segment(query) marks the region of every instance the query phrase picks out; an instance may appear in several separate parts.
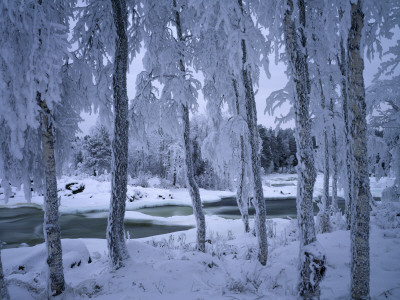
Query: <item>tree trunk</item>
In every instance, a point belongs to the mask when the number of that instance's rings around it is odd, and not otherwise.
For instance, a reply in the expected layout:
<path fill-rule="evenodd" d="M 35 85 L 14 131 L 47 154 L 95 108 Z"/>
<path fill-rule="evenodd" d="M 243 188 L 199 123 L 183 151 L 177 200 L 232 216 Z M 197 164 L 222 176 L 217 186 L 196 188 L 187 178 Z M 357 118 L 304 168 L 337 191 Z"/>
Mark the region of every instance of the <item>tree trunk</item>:
<path fill-rule="evenodd" d="M 9 200 L 12 195 L 12 189 L 10 185 L 10 183 L 7 178 L 7 176 L 6 174 L 4 179 L 3 177 L 1 184 L 3 187 L 4 194 L 5 204 L 7 204 Z"/>
<path fill-rule="evenodd" d="M 368 166 L 367 143 L 366 131 L 367 133 L 365 91 L 363 73 L 364 68 L 363 53 L 361 46 L 362 33 L 364 22 L 364 16 L 360 0 L 355 3 L 351 3 L 351 25 L 348 37 L 348 84 L 349 108 L 352 115 L 351 126 L 351 133 L 353 153 L 354 183 L 354 197 L 351 204 L 351 299 L 369 299 L 370 264 L 369 249 L 369 232 L 370 210 L 369 204 L 371 199 Z"/>
<path fill-rule="evenodd" d="M 236 198 L 239 209 L 241 214 L 245 232 L 250 232 L 249 222 L 248 207 L 248 190 L 245 185 L 246 185 L 245 180 L 246 165 L 245 156 L 244 142 L 244 138 L 241 134 L 240 139 L 240 163 L 241 165 L 239 177 L 239 183 L 237 189 L 237 194 Z M 233 80 L 233 85 L 235 93 L 236 99 L 236 105 L 237 115 L 240 115 L 240 110 L 239 95 L 236 80 Z"/>
<path fill-rule="evenodd" d="M 340 60 L 338 57 L 340 71 L 342 76 L 341 85 L 342 97 L 343 105 L 344 131 L 346 150 L 346 184 L 344 189 L 345 203 L 345 212 L 347 224 L 347 229 L 350 230 L 351 214 L 351 205 L 353 197 L 353 180 L 354 174 L 352 168 L 352 152 L 350 134 L 350 124 L 351 122 L 349 114 L 348 94 L 347 61 L 347 56 L 346 51 L 344 47 L 344 42 L 342 37 L 340 43 L 340 51 L 341 49 Z M 339 17 L 342 18 L 343 12 L 341 9 L 339 12 Z"/>
<path fill-rule="evenodd" d="M 324 129 L 323 127 L 324 147 L 324 174 L 323 183 L 322 206 L 322 210 L 323 211 L 319 212 L 320 218 L 320 225 L 322 234 L 330 231 L 330 210 L 331 202 L 329 196 L 329 179 L 330 175 L 329 160 L 329 151 L 328 132 L 325 115 L 326 109 L 326 99 L 323 91 L 323 87 L 321 78 L 320 77 L 319 82 L 321 93 L 321 105 L 323 117 L 323 123 Z M 320 72 L 318 68 L 318 73 L 320 76 Z"/>
<path fill-rule="evenodd" d="M 310 299 L 318 297 L 320 293 L 319 284 L 324 274 L 325 268 L 325 257 L 316 242 L 316 238 L 313 211 L 313 190 L 316 177 L 316 173 L 314 164 L 313 145 L 311 135 L 311 123 L 309 111 L 310 100 L 309 96 L 310 90 L 306 45 L 306 37 L 304 32 L 306 16 L 305 15 L 305 5 L 304 0 L 299 0 L 298 3 L 300 28 L 296 28 L 293 18 L 294 5 L 292 0 L 287 0 L 288 9 L 286 11 L 284 19 L 284 27 L 285 43 L 289 58 L 289 66 L 291 69 L 296 91 L 295 95 L 296 133 L 297 157 L 298 161 L 297 206 L 297 216 L 299 228 L 300 245 L 299 266 L 300 271 L 299 294 L 305 299 Z"/>
<path fill-rule="evenodd" d="M 197 249 L 202 252 L 205 252 L 205 240 L 206 234 L 205 217 L 203 212 L 199 189 L 194 177 L 193 156 L 192 149 L 190 141 L 190 131 L 189 114 L 189 110 L 186 105 L 182 105 L 183 112 L 184 130 L 185 157 L 187 180 L 187 182 L 192 202 L 194 216 L 195 216 L 197 228 Z"/>
<path fill-rule="evenodd" d="M 25 200 L 29 203 L 31 203 L 32 195 L 32 186 L 31 181 L 29 176 L 28 176 L 23 179 L 23 188 Z"/>
<path fill-rule="evenodd" d="M 331 212 L 337 212 L 338 210 L 337 188 L 338 178 L 338 171 L 337 150 L 337 142 L 336 131 L 336 127 L 334 123 L 334 103 L 332 98 L 331 97 L 330 102 L 331 120 L 333 125 L 332 128 L 332 161 L 333 165 L 332 184 L 332 194 L 331 209 L 330 207 Z"/>
<path fill-rule="evenodd" d="M 117 269 L 123 266 L 123 261 L 127 259 L 129 255 L 126 247 L 124 227 L 124 220 L 127 186 L 128 143 L 128 106 L 127 85 L 128 50 L 127 27 L 127 10 L 125 0 L 111 0 L 112 4 L 113 15 L 117 36 L 114 63 L 113 85 L 114 118 L 114 138 L 112 144 L 112 170 L 111 199 L 107 231 L 107 243 L 110 257 L 113 267 Z"/>
<path fill-rule="evenodd" d="M 60 294 L 64 291 L 65 287 L 62 258 L 61 233 L 59 223 L 59 201 L 57 193 L 56 165 L 55 161 L 54 144 L 53 127 L 50 118 L 50 111 L 47 106 L 46 101 L 41 99 L 41 94 L 37 92 L 37 100 L 42 110 L 42 122 L 41 126 L 42 134 L 42 141 L 43 157 L 45 169 L 45 186 L 46 190 L 44 200 L 44 224 L 43 226 L 45 241 L 47 249 L 47 262 L 49 269 L 49 283 L 48 290 L 49 294 L 56 295 Z"/>
<path fill-rule="evenodd" d="M 259 150 L 259 139 L 257 125 L 257 116 L 253 86 L 251 75 L 247 63 L 247 54 L 246 43 L 244 39 L 241 40 L 242 54 L 242 79 L 245 92 L 245 108 L 247 119 L 246 119 L 249 131 L 249 136 L 248 138 L 250 146 L 251 156 L 251 162 L 253 177 L 253 186 L 254 190 L 253 197 L 254 197 L 253 202 L 256 211 L 255 222 L 256 233 L 259 246 L 258 257 L 259 261 L 262 265 L 266 265 L 267 261 L 268 249 L 266 222 L 266 206 L 262 188 L 261 175 L 261 164 Z M 245 15 L 242 0 L 237 0 L 243 16 Z M 243 28 L 243 33 L 245 33 L 245 28 Z"/>
<path fill-rule="evenodd" d="M 205 242 L 206 232 L 205 219 L 204 215 L 198 186 L 194 176 L 193 155 L 192 147 L 190 139 L 190 133 L 189 110 L 188 105 L 182 104 L 183 119 L 184 127 L 185 160 L 186 166 L 187 183 L 192 202 L 194 216 L 195 216 L 197 227 L 197 249 L 202 252 L 205 252 Z M 184 41 L 182 31 L 180 16 L 179 11 L 175 10 L 175 21 L 177 32 L 178 39 L 182 42 Z M 180 60 L 180 70 L 184 75 L 186 72 L 184 61 L 183 63 L 183 56 Z M 174 0 L 173 5 L 175 9 L 177 8 L 176 0 Z"/>
<path fill-rule="evenodd" d="M 327 128 L 325 128 L 323 133 L 324 137 L 324 168 L 323 191 L 322 199 L 323 207 L 323 221 L 321 225 L 321 229 L 322 233 L 329 232 L 330 230 L 330 216 L 331 200 L 329 197 L 329 180 L 330 176 L 329 159 L 329 148 Z"/>
<path fill-rule="evenodd" d="M 1 240 L 0 243 L 0 299 L 7 300 L 9 300 L 10 299 L 7 287 L 5 283 L 5 281 L 2 264 L 1 255 Z"/>

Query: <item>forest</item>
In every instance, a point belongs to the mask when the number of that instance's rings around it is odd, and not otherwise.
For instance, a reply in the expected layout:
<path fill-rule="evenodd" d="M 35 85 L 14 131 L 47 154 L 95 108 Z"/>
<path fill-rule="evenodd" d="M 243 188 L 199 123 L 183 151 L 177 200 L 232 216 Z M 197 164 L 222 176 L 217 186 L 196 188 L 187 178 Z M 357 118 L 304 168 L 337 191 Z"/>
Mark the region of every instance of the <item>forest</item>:
<path fill-rule="evenodd" d="M 394 0 L 73 0 L 0 0 L 0 249 L 0 299 L 7 299 L 265 299 L 398 299 L 400 295 L 400 110 L 400 1 Z M 281 67 L 285 77 L 283 88 L 275 88 L 270 80 L 276 76 L 273 65 Z M 274 127 L 260 123 L 258 99 L 263 99 L 264 114 L 273 121 Z M 87 115 L 96 116 L 96 125 L 81 133 Z M 273 91 L 263 94 L 266 85 Z"/>

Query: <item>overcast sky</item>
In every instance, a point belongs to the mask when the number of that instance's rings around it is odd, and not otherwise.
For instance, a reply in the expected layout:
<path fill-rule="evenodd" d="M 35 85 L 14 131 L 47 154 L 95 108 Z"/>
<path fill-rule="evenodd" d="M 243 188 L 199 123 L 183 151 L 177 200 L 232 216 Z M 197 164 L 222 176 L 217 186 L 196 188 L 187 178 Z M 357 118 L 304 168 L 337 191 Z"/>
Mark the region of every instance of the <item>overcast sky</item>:
<path fill-rule="evenodd" d="M 275 117 L 268 114 L 264 114 L 266 103 L 266 99 L 272 92 L 283 88 L 286 84 L 288 80 L 285 73 L 286 67 L 284 64 L 280 63 L 277 65 L 274 64 L 274 55 L 271 55 L 270 60 L 270 71 L 271 77 L 269 80 L 262 68 L 261 71 L 258 91 L 256 95 L 257 112 L 258 118 L 258 123 L 268 127 L 276 128 Z M 142 61 L 143 55 L 143 50 L 133 61 L 129 68 L 128 79 L 128 98 L 133 99 L 135 95 L 135 85 L 136 77 L 143 69 Z M 366 86 L 370 85 L 374 75 L 376 73 L 380 63 L 380 59 L 377 56 L 371 63 L 365 58 L 365 63 L 364 78 Z M 85 120 L 79 124 L 82 131 L 80 136 L 88 134 L 90 128 L 96 124 L 97 116 L 96 114 L 91 115 L 84 113 L 80 116 Z M 391 41 L 385 40 L 387 41 L 382 42 L 385 51 L 390 45 L 397 43 L 396 42 L 400 37 L 400 32 L 398 31 Z M 205 103 L 201 94 L 199 100 L 199 113 L 205 113 Z M 287 105 L 282 108 L 276 110 L 275 115 L 285 114 L 285 111 L 290 107 Z M 295 126 L 293 121 L 286 124 L 283 128 Z"/>

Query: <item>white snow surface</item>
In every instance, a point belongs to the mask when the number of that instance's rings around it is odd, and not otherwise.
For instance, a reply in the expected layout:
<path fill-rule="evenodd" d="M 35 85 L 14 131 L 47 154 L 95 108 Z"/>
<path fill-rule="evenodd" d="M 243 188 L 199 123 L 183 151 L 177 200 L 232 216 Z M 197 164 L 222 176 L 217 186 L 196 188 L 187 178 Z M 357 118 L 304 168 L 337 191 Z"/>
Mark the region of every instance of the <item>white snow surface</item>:
<path fill-rule="evenodd" d="M 58 194 L 61 198 L 60 213 L 80 213 L 100 211 L 108 211 L 110 203 L 110 195 L 111 185 L 109 180 L 103 176 L 100 181 L 98 177 L 84 177 L 64 176 L 58 180 Z M 133 180 L 128 181 L 128 197 L 137 193 L 142 194 L 142 198 L 127 203 L 126 210 L 129 211 L 147 207 L 153 207 L 169 205 L 178 205 L 191 206 L 191 200 L 187 188 L 179 188 L 165 189 L 156 187 L 160 180 L 153 178 L 148 180 L 150 186 L 146 188 L 132 185 Z M 295 198 L 297 191 L 297 176 L 294 174 L 271 174 L 263 177 L 262 181 L 263 185 L 264 197 L 272 199 Z M 18 190 L 13 187 L 14 197 L 9 199 L 8 206 L 44 205 L 43 204 L 43 196 L 33 192 L 31 204 L 25 202 L 22 188 Z M 236 193 L 232 191 L 219 191 L 200 189 L 201 199 L 203 203 L 219 201 L 222 197 L 235 197 Z M 382 192 L 385 188 L 393 185 L 395 178 L 384 177 L 377 181 L 373 178 L 370 179 L 371 191 L 373 197 L 382 197 Z M 319 197 L 322 195 L 323 183 L 323 174 L 318 174 L 314 190 L 314 197 Z M 64 186 L 70 183 L 84 184 L 85 188 L 81 193 L 74 194 Z M 4 199 L 4 195 L 0 194 L 0 206 L 5 205 Z M 338 190 L 338 196 L 343 198 L 343 190 Z M 0 188 L 0 192 L 2 193 L 4 189 Z M 128 219 L 130 214 L 127 214 Z"/>
<path fill-rule="evenodd" d="M 59 299 L 188 299 L 296 299 L 297 269 L 299 249 L 296 220 L 276 219 L 269 220 L 269 251 L 267 267 L 260 266 L 257 259 L 257 239 L 251 234 L 244 234 L 242 220 L 234 220 L 207 215 L 207 253 L 201 253 L 194 250 L 196 234 L 195 229 L 128 241 L 127 246 L 131 257 L 120 270 L 111 270 L 107 254 L 106 240 L 100 239 L 62 239 L 63 261 L 67 290 Z M 370 243 L 371 251 L 371 299 L 400 299 L 400 226 L 393 211 L 400 211 L 400 203 L 379 204 L 386 209 L 372 214 Z M 3 268 L 11 299 L 46 299 L 46 260 L 44 244 L 34 246 L 2 250 Z M 319 234 L 317 238 L 324 249 L 327 259 L 326 275 L 321 284 L 321 299 L 347 299 L 350 291 L 350 239 L 348 231 L 338 230 L 331 233 Z M 62 213 L 107 211 L 110 197 L 110 182 L 88 178 L 78 178 L 64 177 L 59 182 Z M 150 216 L 132 210 L 137 208 L 166 205 L 190 205 L 189 193 L 183 189 L 142 188 L 129 186 L 128 195 L 139 189 L 143 199 L 127 202 L 126 218 L 139 219 L 147 218 L 156 223 L 191 225 L 195 224 L 193 215 L 167 218 Z M 282 184 L 295 184 L 295 175 L 279 175 L 264 176 L 263 181 L 265 195 L 272 198 L 295 195 L 296 185 L 278 186 Z M 235 195 L 231 192 L 201 190 L 202 201 L 217 201 L 222 197 Z M 392 184 L 392 178 L 379 181 L 371 180 L 372 195 L 379 198 L 383 189 Z M 69 197 L 65 184 L 75 182 L 86 184 L 84 192 Z M 16 194 L 8 203 L 12 206 L 25 205 L 22 192 L 13 190 Z M 322 190 L 322 177 L 318 176 L 316 187 L 316 197 Z M 34 195 L 31 205 L 42 205 L 42 196 Z"/>

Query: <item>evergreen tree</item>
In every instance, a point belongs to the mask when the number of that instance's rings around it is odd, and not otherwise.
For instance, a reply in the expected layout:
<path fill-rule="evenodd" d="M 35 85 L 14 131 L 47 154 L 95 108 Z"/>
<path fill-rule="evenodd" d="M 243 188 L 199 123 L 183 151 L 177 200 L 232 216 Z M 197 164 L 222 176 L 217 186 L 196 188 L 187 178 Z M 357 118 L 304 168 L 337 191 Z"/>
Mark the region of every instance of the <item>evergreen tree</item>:
<path fill-rule="evenodd" d="M 92 130 L 90 135 L 84 137 L 82 145 L 82 151 L 77 153 L 78 157 L 76 157 L 76 160 L 81 160 L 82 166 L 86 170 L 88 174 L 93 174 L 94 176 L 102 174 L 106 171 L 110 173 L 111 167 L 111 146 L 110 135 L 107 129 L 104 125 L 99 125 Z"/>

